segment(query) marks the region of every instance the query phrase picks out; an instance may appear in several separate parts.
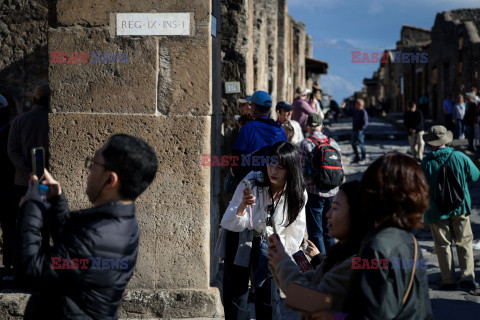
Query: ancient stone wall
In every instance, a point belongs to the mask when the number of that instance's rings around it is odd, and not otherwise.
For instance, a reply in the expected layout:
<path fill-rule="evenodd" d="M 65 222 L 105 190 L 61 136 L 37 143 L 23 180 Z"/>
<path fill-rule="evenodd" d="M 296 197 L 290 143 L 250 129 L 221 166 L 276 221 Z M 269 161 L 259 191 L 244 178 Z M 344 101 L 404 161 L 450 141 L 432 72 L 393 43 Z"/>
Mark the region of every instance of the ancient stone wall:
<path fill-rule="evenodd" d="M 428 63 L 404 63 L 398 64 L 390 62 L 384 66 L 385 69 L 381 84 L 385 97 L 390 96 L 392 101 L 392 111 L 403 112 L 405 104 L 412 100 L 418 101 L 422 94 L 427 94 L 430 101 L 428 114 L 439 123 L 444 123 L 444 113 L 442 109 L 443 101 L 448 93 L 455 95 L 466 92 L 473 87 L 480 87 L 480 9 L 460 9 L 438 13 L 431 31 L 425 29 L 409 26 L 403 26 L 401 33 L 401 39 L 397 43 L 396 51 L 416 53 L 428 53 Z M 400 90 L 403 77 L 403 95 Z"/>
<path fill-rule="evenodd" d="M 136 271 L 127 289 L 120 311 L 120 317 L 214 317 L 222 314 L 218 290 L 211 288 L 218 270 L 218 259 L 212 256 L 220 217 L 228 201 L 222 191 L 225 168 L 203 167 L 201 163 L 201 154 L 223 155 L 228 153 L 234 141 L 236 124 L 233 115 L 241 113 L 236 100 L 259 89 L 270 91 L 275 104 L 277 100 L 293 101 L 294 87 L 305 84 L 305 57 L 311 50 L 304 25 L 289 18 L 286 1 L 214 0 L 116 2 L 107 0 L 78 2 L 74 5 L 69 1 L 30 1 L 9 0 L 0 3 L 0 91 L 5 90 L 13 95 L 22 107 L 29 108 L 34 87 L 40 83 L 49 83 L 51 89 L 50 142 L 52 173 L 62 184 L 73 210 L 89 206 L 84 190 L 88 173 L 83 167 L 85 157 L 90 156 L 114 133 L 126 133 L 140 136 L 153 146 L 159 158 L 158 176 L 152 185 L 137 201 L 137 215 L 141 230 L 140 247 Z M 116 12 L 191 12 L 192 26 L 190 36 L 116 36 L 114 24 Z M 126 62 L 50 63 L 54 51 L 71 58 L 73 53 L 88 53 L 91 61 L 94 52 L 126 54 Z M 227 95 L 224 91 L 224 81 L 239 81 L 241 90 L 240 94 Z M 5 318 L 21 316 L 26 297 L 22 295 L 16 301 L 15 314 L 11 313 Z M 212 16 L 217 19 L 216 37 L 211 35 Z M 0 299 L 10 306 L 9 295 Z"/>
<path fill-rule="evenodd" d="M 398 44 L 402 46 L 408 46 L 417 45 L 431 40 L 431 30 L 416 27 L 408 26 L 403 26 L 401 32 L 401 39 L 399 43 Z"/>
<path fill-rule="evenodd" d="M 480 83 L 480 38 L 479 34 L 480 20 L 480 9 L 467 9 L 461 10 L 448 11 L 437 14 L 434 25 L 432 29 L 432 42 L 429 52 L 429 75 L 436 71 L 438 84 L 435 89 L 430 81 L 430 91 L 436 96 L 431 98 L 436 102 L 433 107 L 439 121 L 443 121 L 442 103 L 449 91 L 454 95 L 465 92 L 473 86 L 479 87 Z"/>
<path fill-rule="evenodd" d="M 306 76 L 305 59 L 307 47 L 306 44 L 306 28 L 304 23 L 296 21 L 294 18 L 291 18 L 292 32 L 293 37 L 292 42 L 293 43 L 292 48 L 293 53 L 292 58 L 292 65 L 291 69 L 292 79 L 292 88 L 293 92 L 297 87 L 306 85 Z M 295 95 L 289 99 L 292 101 Z"/>
<path fill-rule="evenodd" d="M 17 108 L 19 113 L 29 110 L 33 105 L 32 99 L 34 90 L 37 85 L 47 83 L 48 69 L 47 38 L 48 18 L 48 7 L 46 3 L 32 0 L 28 1 L 10 0 L 10 1 L 0 1 L 0 93 L 6 93 L 12 96 L 17 104 Z"/>
<path fill-rule="evenodd" d="M 211 216 L 211 168 L 201 166 L 201 154 L 210 154 L 212 149 L 212 130 L 220 131 L 218 117 L 212 117 L 212 113 L 219 113 L 220 54 L 218 40 L 212 41 L 211 28 L 212 6 L 217 8 L 216 16 L 220 16 L 218 1 L 193 0 L 184 2 L 172 1 L 153 2 L 140 0 L 135 2 L 89 1 L 79 2 L 72 5 L 71 1 L 59 0 L 50 13 L 35 1 L 9 1 L 7 6 L 2 2 L 2 19 L 5 23 L 0 24 L 2 49 L 0 70 L 2 82 L 11 87 L 20 87 L 19 96 L 31 92 L 40 79 L 45 79 L 48 66 L 48 80 L 51 90 L 51 114 L 49 118 L 50 161 L 52 173 L 61 183 L 72 209 L 89 207 L 85 193 L 87 170 L 83 168 L 85 157 L 90 156 L 114 133 L 126 133 L 141 137 L 155 149 L 159 159 L 159 167 L 156 180 L 137 201 L 136 211 L 140 229 L 140 247 L 135 273 L 127 288 L 119 313 L 121 317 L 214 317 L 222 314 L 218 290 L 209 287 L 216 270 L 211 268 L 212 230 L 218 224 L 218 212 Z M 114 16 L 115 12 L 191 12 L 191 36 L 133 36 L 121 37 L 115 35 Z M 48 63 L 49 55 L 56 51 L 71 57 L 74 52 L 89 53 L 88 63 Z M 128 54 L 128 61 L 93 63 L 93 52 Z"/>

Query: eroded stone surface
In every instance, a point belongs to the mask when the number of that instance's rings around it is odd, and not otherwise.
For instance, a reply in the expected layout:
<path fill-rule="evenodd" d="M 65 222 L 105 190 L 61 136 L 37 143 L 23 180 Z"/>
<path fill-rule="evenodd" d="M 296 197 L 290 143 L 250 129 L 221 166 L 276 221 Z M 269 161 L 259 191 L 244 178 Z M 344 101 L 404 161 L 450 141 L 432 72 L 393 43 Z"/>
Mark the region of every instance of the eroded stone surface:
<path fill-rule="evenodd" d="M 59 25 L 66 26 L 80 25 L 87 26 L 104 26 L 110 23 L 109 17 L 110 13 L 121 12 L 195 12 L 197 23 L 205 23 L 209 21 L 210 1 L 158 1 L 154 0 L 136 1 L 112 1 L 108 0 L 79 2 L 74 4 L 70 1 L 66 0 L 59 0 L 57 3 L 57 17 Z"/>
<path fill-rule="evenodd" d="M 52 91 L 51 107 L 54 112 L 81 112 L 116 113 L 155 114 L 157 48 L 156 40 L 150 37 L 143 38 L 125 37 L 109 38 L 108 30 L 104 28 L 84 28 L 78 27 L 49 29 L 49 55 L 56 51 L 67 53 L 70 57 L 75 52 L 88 54 L 87 63 L 50 63 L 50 87 Z M 128 62 L 104 62 L 111 60 L 105 59 L 100 63 L 96 63 L 99 52 L 103 60 L 103 54 L 127 54 Z"/>
<path fill-rule="evenodd" d="M 217 289 L 210 289 L 206 290 L 128 290 L 125 292 L 119 312 L 120 317 L 150 318 L 155 317 L 172 318 L 170 317 L 183 318 L 210 317 L 214 318 L 222 316 L 221 304 L 219 294 Z"/>

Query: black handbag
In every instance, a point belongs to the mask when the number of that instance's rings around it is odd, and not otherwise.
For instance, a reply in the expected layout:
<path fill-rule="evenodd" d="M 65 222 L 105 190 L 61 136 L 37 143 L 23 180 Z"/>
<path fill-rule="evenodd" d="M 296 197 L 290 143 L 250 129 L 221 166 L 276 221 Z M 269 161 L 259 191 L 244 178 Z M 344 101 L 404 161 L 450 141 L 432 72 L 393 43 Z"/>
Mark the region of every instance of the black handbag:
<path fill-rule="evenodd" d="M 465 199 L 465 194 L 463 189 L 455 173 L 450 166 L 447 165 L 449 159 L 454 152 L 452 151 L 445 162 L 441 167 L 438 173 L 437 180 L 437 189 L 436 194 L 434 199 L 440 213 L 445 214 L 454 210 L 460 206 Z"/>

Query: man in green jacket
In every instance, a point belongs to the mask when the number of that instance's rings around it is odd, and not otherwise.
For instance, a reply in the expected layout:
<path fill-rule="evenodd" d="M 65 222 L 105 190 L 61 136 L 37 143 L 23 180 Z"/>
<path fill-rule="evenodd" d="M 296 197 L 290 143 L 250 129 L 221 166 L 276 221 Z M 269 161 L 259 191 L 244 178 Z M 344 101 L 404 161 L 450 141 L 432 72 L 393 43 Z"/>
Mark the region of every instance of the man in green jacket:
<path fill-rule="evenodd" d="M 461 273 L 460 286 L 472 294 L 480 295 L 480 286 L 475 282 L 474 273 L 474 264 L 472 244 L 473 236 L 469 216 L 471 212 L 471 199 L 467 183 L 477 181 L 480 176 L 480 171 L 470 159 L 461 152 L 454 152 L 453 148 L 445 146 L 454 139 L 452 133 L 443 126 L 433 126 L 424 136 L 424 140 L 434 151 L 425 157 L 421 164 L 423 170 L 430 186 L 430 206 L 424 215 L 425 223 L 430 223 L 436 252 L 438 258 L 442 279 L 440 290 L 455 290 L 457 286 L 455 279 L 455 269 L 451 246 L 453 240 L 455 241 Z M 438 173 L 444 162 L 452 169 L 464 191 L 465 198 L 462 204 L 452 211 L 445 213 L 441 213 L 433 197 L 437 193 Z"/>

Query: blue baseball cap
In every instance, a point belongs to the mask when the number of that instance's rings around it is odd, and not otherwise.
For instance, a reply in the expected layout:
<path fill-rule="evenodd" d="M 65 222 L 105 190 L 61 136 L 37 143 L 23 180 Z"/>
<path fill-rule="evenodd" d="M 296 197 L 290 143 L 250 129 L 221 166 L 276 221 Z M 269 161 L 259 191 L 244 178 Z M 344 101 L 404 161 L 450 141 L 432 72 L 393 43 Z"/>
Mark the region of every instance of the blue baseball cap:
<path fill-rule="evenodd" d="M 268 93 L 264 91 L 256 91 L 251 97 L 247 97 L 246 100 L 249 101 L 250 101 L 257 105 L 267 107 L 271 107 L 272 105 L 272 99 L 269 93 Z"/>

